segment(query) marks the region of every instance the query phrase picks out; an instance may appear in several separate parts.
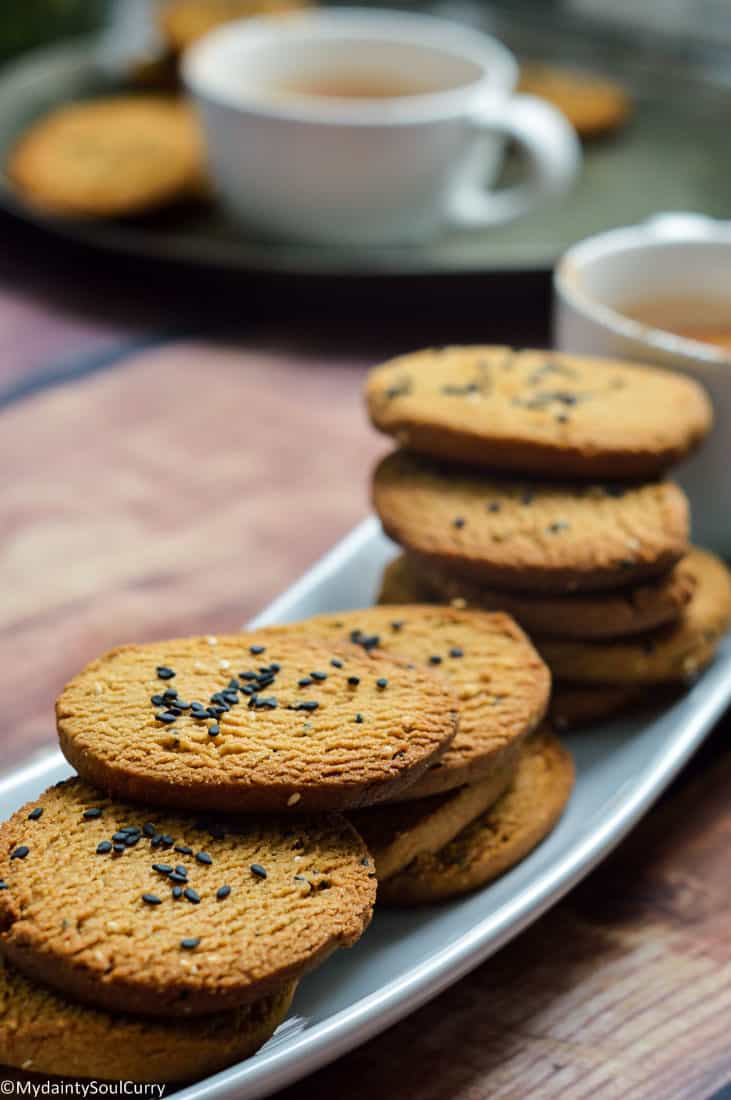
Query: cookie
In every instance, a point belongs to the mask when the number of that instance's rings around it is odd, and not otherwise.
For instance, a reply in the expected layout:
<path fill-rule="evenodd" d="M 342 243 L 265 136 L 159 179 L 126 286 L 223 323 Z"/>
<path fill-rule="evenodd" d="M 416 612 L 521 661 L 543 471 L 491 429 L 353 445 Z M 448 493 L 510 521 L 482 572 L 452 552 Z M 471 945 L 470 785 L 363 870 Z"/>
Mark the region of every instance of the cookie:
<path fill-rule="evenodd" d="M 319 644 L 283 630 L 274 639 L 250 633 L 217 638 L 190 638 L 120 648 L 93 662 L 63 690 L 56 707 L 60 747 L 71 764 L 89 782 L 122 798 L 185 809 L 242 812 L 287 810 L 303 811 L 354 808 L 397 795 L 439 758 L 455 735 L 458 703 L 447 685 L 424 672 L 414 672 L 360 648 Z"/>
<path fill-rule="evenodd" d="M 687 499 L 681 489 L 669 480 L 630 486 L 589 486 L 501 480 L 479 472 L 451 469 L 437 462 L 399 450 L 384 458 L 375 470 L 372 501 L 387 534 L 417 558 L 445 572 L 501 588 L 558 593 L 623 587 L 668 571 L 686 552 L 689 520 Z"/>
<path fill-rule="evenodd" d="M 167 0 L 159 14 L 159 24 L 161 32 L 170 49 L 176 53 L 180 53 L 204 35 L 219 26 L 231 21 L 255 16 L 272 15 L 300 10 L 310 6 L 305 0 Z"/>
<path fill-rule="evenodd" d="M 52 787 L 0 827 L 0 954 L 27 977 L 84 1002 L 110 1010 L 157 1016 L 197 1015 L 231 1010 L 269 995 L 325 960 L 337 947 L 355 944 L 369 922 L 375 895 L 375 876 L 362 839 L 341 815 L 255 819 L 248 817 L 201 820 L 152 808 L 111 801 L 78 778 Z"/>
<path fill-rule="evenodd" d="M 538 725 L 546 709 L 550 688 L 550 676 L 527 637 L 507 615 L 424 606 L 396 607 L 383 606 L 363 610 L 326 613 L 283 628 L 272 628 L 274 634 L 283 629 L 291 633 L 299 629 L 307 639 L 322 638 L 335 645 L 346 638 L 371 653 L 378 652 L 428 669 L 437 677 L 448 682 L 459 702 L 459 726 L 454 741 L 421 778 L 405 789 L 388 797 L 388 801 L 419 799 L 453 789 L 478 778 L 486 778 L 491 769 L 513 761 L 522 739 Z M 354 701 L 358 701 L 360 688 L 354 688 Z"/>
<path fill-rule="evenodd" d="M 114 1015 L 71 1001 L 56 992 L 31 982 L 0 959 L 0 1062 L 7 1066 L 34 1072 L 82 1078 L 144 1082 L 186 1081 L 205 1077 L 252 1055 L 274 1032 L 287 1014 L 296 984 L 291 982 L 269 996 L 229 1013 L 222 1013 L 204 1018 L 161 1020 L 124 1015 Z"/>
<path fill-rule="evenodd" d="M 184 101 L 160 95 L 140 95 L 102 98 L 63 106 L 33 124 L 12 150 L 7 168 L 10 180 L 28 203 L 50 214 L 77 217 L 118 217 L 139 214 L 200 192 L 205 168 L 200 132 L 193 110 Z"/>
<path fill-rule="evenodd" d="M 569 120 L 582 138 L 589 139 L 605 134 L 618 128 L 626 122 L 631 110 L 631 100 L 626 91 L 617 83 L 594 74 L 571 69 L 531 62 L 521 66 L 519 81 L 517 90 L 523 94 L 533 95 L 549 101 Z"/>
<path fill-rule="evenodd" d="M 379 884 L 378 904 L 405 906 L 432 903 L 471 891 L 491 881 L 527 856 L 557 823 L 570 796 L 574 779 L 574 767 L 570 755 L 553 734 L 547 731 L 537 734 L 528 741 L 522 753 L 512 784 L 491 809 L 474 820 L 447 845 L 436 853 L 421 853 L 408 867 Z"/>
<path fill-rule="evenodd" d="M 679 374 L 642 365 L 539 351 L 515 351 L 504 346 L 432 348 L 397 358 L 371 371 L 366 386 L 366 401 L 374 427 L 396 438 L 401 446 L 432 456 L 504 471 L 554 478 L 596 479 L 653 478 L 690 452 L 708 432 L 712 418 L 711 404 L 702 387 Z"/>
<path fill-rule="evenodd" d="M 633 707 L 647 705 L 648 687 L 638 685 L 576 684 L 559 682 L 554 685 L 549 711 L 550 721 L 557 730 L 574 729 L 593 724 L 615 716 Z"/>
<path fill-rule="evenodd" d="M 536 639 L 536 645 L 557 679 L 581 683 L 594 682 L 623 685 L 691 681 L 714 657 L 719 640 L 731 622 L 731 578 L 725 565 L 714 555 L 694 548 L 687 557 L 687 567 L 694 575 L 696 582 L 695 592 L 678 624 L 635 639 L 584 643 L 560 639 Z"/>
<path fill-rule="evenodd" d="M 695 589 L 695 578 L 683 559 L 663 577 L 631 587 L 593 594 L 576 593 L 557 596 L 496 589 L 458 578 L 432 564 L 400 555 L 384 572 L 379 602 L 436 601 L 466 607 L 506 611 L 532 636 L 549 636 L 587 640 L 626 637 L 647 632 L 679 620 Z M 399 597 L 399 592 L 409 594 L 406 601 Z"/>
<path fill-rule="evenodd" d="M 374 861 L 377 877 L 381 881 L 398 872 L 422 852 L 436 852 L 447 844 L 470 822 L 494 803 L 510 784 L 516 769 L 516 762 L 495 766 L 489 777 L 444 793 L 412 801 L 374 807 L 354 812 L 348 816 L 364 840 Z"/>

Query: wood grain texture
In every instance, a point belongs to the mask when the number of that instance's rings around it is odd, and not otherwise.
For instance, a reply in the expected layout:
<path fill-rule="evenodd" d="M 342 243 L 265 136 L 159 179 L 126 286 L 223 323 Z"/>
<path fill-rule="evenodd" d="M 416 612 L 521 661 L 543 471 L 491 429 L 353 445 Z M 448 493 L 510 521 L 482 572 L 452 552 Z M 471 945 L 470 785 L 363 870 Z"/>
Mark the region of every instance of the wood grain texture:
<path fill-rule="evenodd" d="M 7 690 L 0 711 L 0 768 L 52 743 L 52 701 L 59 688 L 88 658 L 121 641 L 235 628 L 290 582 L 366 512 L 368 471 L 383 445 L 366 426 L 358 398 L 367 352 L 350 355 L 263 338 L 245 343 L 185 343 L 145 352 L 108 371 L 42 392 L 0 410 L 0 656 Z M 671 794 L 592 877 L 517 941 L 414 1016 L 282 1096 L 286 1100 L 316 1095 L 322 1100 L 526 1100 L 687 1100 L 708 1096 L 731 1077 L 728 1019 L 731 1008 L 731 930 L 727 884 L 731 875 L 731 754 L 723 727 Z"/>

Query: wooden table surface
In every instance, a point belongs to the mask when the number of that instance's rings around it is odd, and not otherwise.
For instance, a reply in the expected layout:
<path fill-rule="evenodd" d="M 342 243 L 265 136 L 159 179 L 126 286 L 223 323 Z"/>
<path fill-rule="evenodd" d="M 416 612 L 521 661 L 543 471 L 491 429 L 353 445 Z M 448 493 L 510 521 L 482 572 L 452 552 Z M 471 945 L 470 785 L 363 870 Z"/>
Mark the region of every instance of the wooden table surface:
<path fill-rule="evenodd" d="M 288 584 L 368 511 L 368 470 L 385 445 L 367 426 L 358 395 L 368 362 L 434 339 L 535 340 L 545 331 L 545 316 L 529 303 L 506 314 L 474 295 L 474 308 L 459 317 L 430 293 L 429 301 L 369 301 L 366 309 L 299 299 L 296 288 L 269 289 L 265 309 L 247 284 L 230 293 L 224 310 L 205 282 L 176 289 L 134 273 L 112 278 L 76 255 L 50 261 L 37 241 L 9 226 L 0 271 L 0 660 L 6 683 L 32 685 L 32 690 L 5 691 L 0 716 L 0 762 L 3 771 L 53 743 L 53 698 L 65 680 L 93 655 L 123 641 L 234 629 Z M 731 752 L 721 727 L 668 794 L 610 860 L 514 943 L 404 1022 L 281 1096 L 318 1096 L 322 1100 L 486 1100 L 709 1097 L 731 1079 L 731 928 L 728 884 L 731 879 Z M 206 323 L 208 335 L 176 336 Z"/>

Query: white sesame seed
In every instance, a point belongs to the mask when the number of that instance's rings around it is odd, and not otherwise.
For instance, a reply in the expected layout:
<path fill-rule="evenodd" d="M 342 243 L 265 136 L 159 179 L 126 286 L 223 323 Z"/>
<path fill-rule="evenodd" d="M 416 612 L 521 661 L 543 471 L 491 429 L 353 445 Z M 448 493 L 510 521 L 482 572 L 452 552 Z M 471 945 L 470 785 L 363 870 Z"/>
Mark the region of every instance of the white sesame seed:
<path fill-rule="evenodd" d="M 230 661 L 226 659 L 222 659 L 219 663 L 219 667 L 222 669 L 228 669 L 230 666 Z"/>
<path fill-rule="evenodd" d="M 96 695 L 101 695 L 103 692 L 103 685 L 99 682 L 94 682 L 94 691 Z"/>
<path fill-rule="evenodd" d="M 206 638 L 207 643 L 211 646 L 217 645 L 218 641 L 216 636 L 211 635 Z"/>
<path fill-rule="evenodd" d="M 292 806 L 298 803 L 301 799 L 301 795 L 298 793 L 294 793 L 288 798 L 287 803 L 288 806 Z"/>

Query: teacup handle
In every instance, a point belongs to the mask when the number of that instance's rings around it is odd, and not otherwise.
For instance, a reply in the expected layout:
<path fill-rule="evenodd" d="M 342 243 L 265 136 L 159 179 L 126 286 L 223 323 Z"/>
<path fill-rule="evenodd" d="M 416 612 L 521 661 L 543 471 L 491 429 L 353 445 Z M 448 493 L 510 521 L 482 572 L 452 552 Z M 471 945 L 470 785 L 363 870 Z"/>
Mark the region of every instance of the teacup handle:
<path fill-rule="evenodd" d="M 572 126 L 558 110 L 544 100 L 528 95 L 517 95 L 506 101 L 481 105 L 471 118 L 474 127 L 481 133 L 513 139 L 521 146 L 528 158 L 528 178 L 521 183 L 504 189 L 490 190 L 480 184 L 474 166 L 460 184 L 448 214 L 448 220 L 458 227 L 475 228 L 502 224 L 522 215 L 547 197 L 567 191 L 577 177 L 582 160 L 579 140 Z"/>

